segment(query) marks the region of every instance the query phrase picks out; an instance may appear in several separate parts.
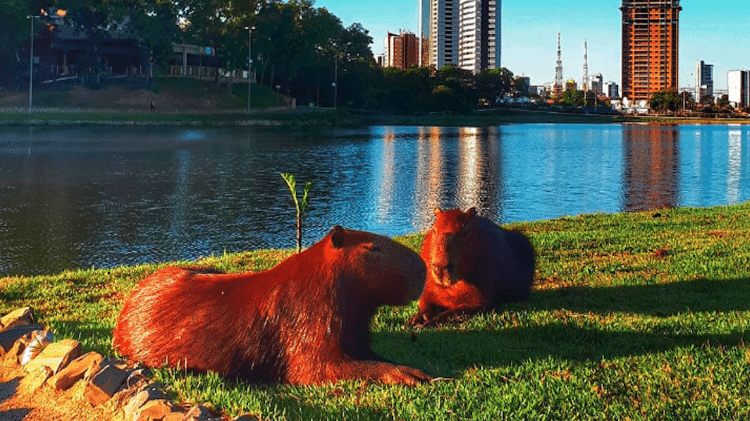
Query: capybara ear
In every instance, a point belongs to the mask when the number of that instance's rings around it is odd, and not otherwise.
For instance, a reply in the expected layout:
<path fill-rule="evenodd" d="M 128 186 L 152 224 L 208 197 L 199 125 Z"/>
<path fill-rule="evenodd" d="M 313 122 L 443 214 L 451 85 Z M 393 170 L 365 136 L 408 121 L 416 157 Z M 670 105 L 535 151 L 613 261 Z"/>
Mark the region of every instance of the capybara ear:
<path fill-rule="evenodd" d="M 434 215 L 440 215 L 438 214 L 442 213 L 442 211 L 439 207 L 435 207 L 433 211 Z"/>
<path fill-rule="evenodd" d="M 461 221 L 461 231 L 464 232 L 470 227 L 477 214 L 475 209 L 476 208 L 472 207 L 465 212 L 459 220 Z"/>
<path fill-rule="evenodd" d="M 343 227 L 337 225 L 331 228 L 331 242 L 334 248 L 341 248 L 344 244 L 344 239 L 345 231 Z"/>

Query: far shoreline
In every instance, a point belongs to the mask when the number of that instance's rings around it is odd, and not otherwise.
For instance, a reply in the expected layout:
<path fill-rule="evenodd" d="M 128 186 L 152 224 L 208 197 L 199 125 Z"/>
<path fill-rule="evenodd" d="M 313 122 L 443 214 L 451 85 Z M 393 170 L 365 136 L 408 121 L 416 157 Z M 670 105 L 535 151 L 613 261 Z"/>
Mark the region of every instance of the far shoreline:
<path fill-rule="evenodd" d="M 123 126 L 202 127 L 317 127 L 354 126 L 457 126 L 480 127 L 514 124 L 600 124 L 629 123 L 673 125 L 716 124 L 750 124 L 750 118 L 710 118 L 589 114 L 569 112 L 507 108 L 476 111 L 464 114 L 438 113 L 406 115 L 399 115 L 341 109 L 306 107 L 292 108 L 253 109 L 249 113 L 245 110 L 201 110 L 180 112 L 153 113 L 131 110 L 82 109 L 62 108 L 38 108 L 28 112 L 17 108 L 0 110 L 0 126 Z"/>

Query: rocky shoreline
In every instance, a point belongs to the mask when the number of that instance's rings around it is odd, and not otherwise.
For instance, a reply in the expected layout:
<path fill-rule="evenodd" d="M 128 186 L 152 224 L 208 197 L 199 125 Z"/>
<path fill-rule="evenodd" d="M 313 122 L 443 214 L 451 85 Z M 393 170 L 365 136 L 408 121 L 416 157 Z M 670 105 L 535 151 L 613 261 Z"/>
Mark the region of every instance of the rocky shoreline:
<path fill-rule="evenodd" d="M 105 357 L 95 352 L 83 354 L 80 342 L 72 339 L 65 339 L 55 342 L 51 340 L 52 334 L 44 327 L 36 323 L 33 311 L 29 306 L 16 310 L 0 318 L 0 420 L 6 421 L 61 419 L 97 419 L 119 421 L 245 421 L 258 419 L 250 414 L 230 419 L 217 414 L 204 405 L 178 405 L 171 402 L 159 384 L 149 380 L 147 369 L 129 366 L 126 362 Z"/>

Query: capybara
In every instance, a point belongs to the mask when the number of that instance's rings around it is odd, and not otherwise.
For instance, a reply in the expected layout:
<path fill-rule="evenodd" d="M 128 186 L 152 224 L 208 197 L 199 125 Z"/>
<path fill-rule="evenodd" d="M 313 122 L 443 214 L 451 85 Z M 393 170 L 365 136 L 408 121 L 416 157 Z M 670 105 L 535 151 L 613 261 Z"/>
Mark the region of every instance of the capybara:
<path fill-rule="evenodd" d="M 178 367 L 200 372 L 213 371 L 229 378 L 265 383 L 318 384 L 346 379 L 366 379 L 386 383 L 414 385 L 432 378 L 420 370 L 387 362 L 370 349 L 369 328 L 371 318 L 379 305 L 403 305 L 419 297 L 425 281 L 425 265 L 417 253 L 387 237 L 335 226 L 324 238 L 310 248 L 290 257 L 271 269 L 259 273 L 228 274 L 170 267 L 159 271 L 144 279 L 126 301 L 113 334 L 114 348 L 130 360 L 140 362 L 149 367 Z"/>
<path fill-rule="evenodd" d="M 523 234 L 503 229 L 488 219 L 477 215 L 473 207 L 464 212 L 459 209 L 443 211 L 438 208 L 434 210 L 436 218 L 434 225 L 426 236 L 420 253 L 427 266 L 428 274 L 424 290 L 420 300 L 418 313 L 409 320 L 410 325 L 420 326 L 435 325 L 443 322 L 455 314 L 471 314 L 487 309 L 494 309 L 503 303 L 527 300 L 535 271 L 534 252 L 529 240 Z"/>

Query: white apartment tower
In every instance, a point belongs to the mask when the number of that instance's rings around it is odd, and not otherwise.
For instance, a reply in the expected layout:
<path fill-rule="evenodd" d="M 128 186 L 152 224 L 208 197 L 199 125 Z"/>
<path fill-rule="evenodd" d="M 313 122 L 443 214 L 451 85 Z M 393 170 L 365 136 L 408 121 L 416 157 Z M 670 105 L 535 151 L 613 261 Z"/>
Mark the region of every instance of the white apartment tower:
<path fill-rule="evenodd" d="M 484 69 L 501 68 L 501 0 L 420 0 L 420 39 L 428 45 L 427 62 L 422 65 L 433 65 L 438 69 L 449 64 L 477 73 Z"/>
<path fill-rule="evenodd" d="M 742 108 L 750 106 L 750 71 L 744 70 L 732 70 L 727 72 L 727 78 L 728 100 L 731 105 L 738 108 Z"/>

